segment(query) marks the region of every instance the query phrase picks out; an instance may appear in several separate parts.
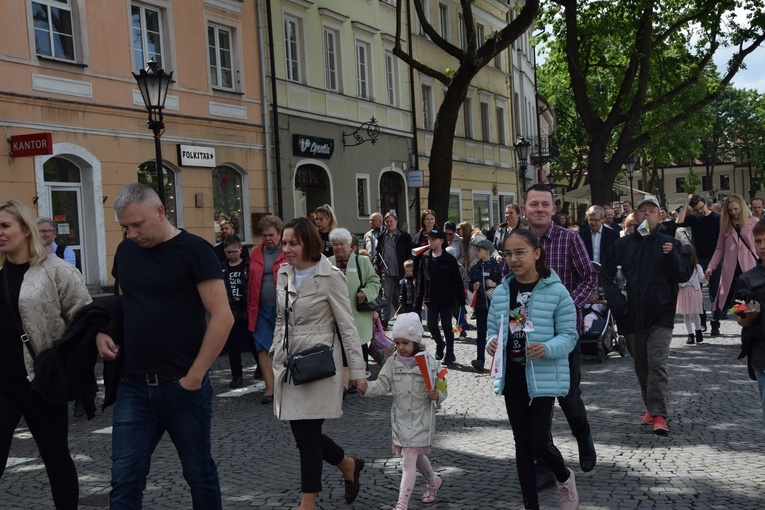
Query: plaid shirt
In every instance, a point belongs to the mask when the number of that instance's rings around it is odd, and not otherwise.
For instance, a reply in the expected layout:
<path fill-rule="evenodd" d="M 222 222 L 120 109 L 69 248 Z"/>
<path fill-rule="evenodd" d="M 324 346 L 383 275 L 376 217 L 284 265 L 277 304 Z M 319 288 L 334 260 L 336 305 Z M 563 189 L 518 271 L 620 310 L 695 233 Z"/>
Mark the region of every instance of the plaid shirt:
<path fill-rule="evenodd" d="M 546 257 L 546 264 L 556 272 L 564 285 L 570 292 L 577 311 L 577 326 L 580 332 L 582 331 L 582 310 L 589 301 L 597 288 L 598 276 L 590 260 L 585 246 L 581 238 L 578 234 L 551 223 L 547 230 L 540 238 L 541 245 L 544 249 Z"/>

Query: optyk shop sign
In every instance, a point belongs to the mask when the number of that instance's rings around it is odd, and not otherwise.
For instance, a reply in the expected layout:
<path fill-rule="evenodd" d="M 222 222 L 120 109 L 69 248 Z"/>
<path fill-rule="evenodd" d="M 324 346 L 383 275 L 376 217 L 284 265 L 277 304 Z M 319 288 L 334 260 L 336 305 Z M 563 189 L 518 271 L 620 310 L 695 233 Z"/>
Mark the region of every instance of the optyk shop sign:
<path fill-rule="evenodd" d="M 52 154 L 52 133 L 39 133 L 23 135 L 11 136 L 9 140 L 11 147 L 10 155 L 13 157 L 20 157 L 42 155 L 48 155 Z"/>
<path fill-rule="evenodd" d="M 330 139 L 310 136 L 297 134 L 293 134 L 293 155 L 311 157 L 321 159 L 330 159 L 333 153 L 334 147 L 334 140 Z"/>

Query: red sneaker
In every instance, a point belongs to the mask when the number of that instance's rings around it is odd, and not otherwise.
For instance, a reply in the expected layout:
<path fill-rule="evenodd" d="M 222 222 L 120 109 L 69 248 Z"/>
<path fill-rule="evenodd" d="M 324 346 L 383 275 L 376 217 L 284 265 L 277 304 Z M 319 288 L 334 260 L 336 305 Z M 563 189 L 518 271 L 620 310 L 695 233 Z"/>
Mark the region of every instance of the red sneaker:
<path fill-rule="evenodd" d="M 654 416 L 653 421 L 654 433 L 660 435 L 667 435 L 669 431 L 669 427 L 664 417 L 660 416 Z"/>
<path fill-rule="evenodd" d="M 647 410 L 641 420 L 641 424 L 645 425 L 648 424 L 653 424 L 654 422 L 653 418 Z"/>

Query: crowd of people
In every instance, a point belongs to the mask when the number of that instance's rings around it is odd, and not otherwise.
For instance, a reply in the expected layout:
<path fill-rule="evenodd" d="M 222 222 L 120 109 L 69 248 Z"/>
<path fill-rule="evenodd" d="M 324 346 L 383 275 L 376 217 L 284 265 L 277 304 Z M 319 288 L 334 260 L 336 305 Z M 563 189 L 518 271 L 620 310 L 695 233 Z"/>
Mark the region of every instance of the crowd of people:
<path fill-rule="evenodd" d="M 115 214 L 126 235 L 116 251 L 112 272 L 122 297 L 71 355 L 104 359 L 105 405 L 114 404 L 110 508 L 140 508 L 153 451 L 166 431 L 177 449 L 194 508 L 222 508 L 220 485 L 211 447 L 212 387 L 208 370 L 224 347 L 229 357 L 232 390 L 244 386 L 242 352 L 252 352 L 265 387 L 259 403 L 272 406 L 276 417 L 289 423 L 300 458 L 301 510 L 315 509 L 325 461 L 340 470 L 345 484 L 344 499 L 349 505 L 358 497 L 365 459 L 349 454 L 323 431 L 324 420 L 340 418 L 346 395 L 394 395 L 391 427 L 393 451 L 402 457 L 402 477 L 396 510 L 408 509 L 418 470 L 427 483 L 421 501 L 434 503 L 444 482 L 429 464 L 438 407 L 448 394 L 440 366 L 457 364 L 454 342 L 465 339 L 470 312 L 477 328 L 476 355 L 468 364 L 478 373 L 487 372 L 487 358 L 504 352 L 504 369 L 494 377 L 494 391 L 504 398 L 516 446 L 516 464 L 525 508 L 539 508 L 538 491 L 557 485 L 561 509 L 575 509 L 579 500 L 574 473 L 553 443 L 551 425 L 556 398 L 577 443 L 581 471 L 594 470 L 597 455 L 581 389 L 581 336 L 586 328 L 582 311 L 596 303 L 611 309 L 630 352 L 645 407 L 641 421 L 661 436 L 669 433 L 668 359 L 675 315 L 680 313 L 688 331 L 688 345 L 703 342 L 707 324 L 701 289 L 706 283 L 712 304 L 711 335 L 719 335 L 719 322 L 735 299 L 749 307 L 738 315 L 750 376 L 757 381 L 765 416 L 765 335 L 758 305 L 765 302 L 765 225 L 761 198 L 748 204 L 738 195 L 727 196 L 716 214 L 702 196 L 692 194 L 678 211 L 668 212 L 654 197 L 624 204 L 588 207 L 582 226 L 556 210 L 555 198 L 548 185 L 534 184 L 524 193 L 522 205 L 506 205 L 505 222 L 487 234 L 467 222 L 438 222 L 435 210 L 425 209 L 414 237 L 402 228 L 395 212 L 370 214 L 370 230 L 358 237 L 341 226 L 330 205 L 319 206 L 310 217 L 289 220 L 264 215 L 254 230 L 261 242 L 254 247 L 245 246 L 232 223 L 220 222 L 221 243 L 216 246 L 171 224 L 155 191 L 139 183 L 123 189 L 115 202 Z M 92 303 L 70 249 L 55 245 L 56 224 L 50 218 L 33 219 L 25 206 L 12 200 L 0 205 L 0 331 L 12 332 L 2 345 L 0 462 L 7 460 L 15 427 L 24 416 L 47 469 L 56 508 L 77 508 L 78 475 L 67 446 L 68 397 L 53 399 L 42 386 L 48 377 L 38 361 Z M 370 381 L 369 349 L 377 317 L 396 346 L 374 381 Z M 94 395 L 79 392 L 74 414 L 92 412 Z M 432 353 L 424 340 L 423 320 L 433 341 Z"/>

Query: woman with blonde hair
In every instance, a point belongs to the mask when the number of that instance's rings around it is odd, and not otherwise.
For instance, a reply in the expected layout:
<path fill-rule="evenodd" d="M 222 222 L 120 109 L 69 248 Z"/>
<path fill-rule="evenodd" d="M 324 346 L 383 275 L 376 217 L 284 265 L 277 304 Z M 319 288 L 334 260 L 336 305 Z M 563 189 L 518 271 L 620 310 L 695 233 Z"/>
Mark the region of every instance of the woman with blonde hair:
<path fill-rule="evenodd" d="M 757 265 L 754 242 L 752 231 L 754 226 L 759 220 L 755 217 L 751 216 L 746 203 L 741 196 L 735 194 L 727 196 L 723 203 L 719 235 L 714 254 L 705 272 L 705 276 L 708 282 L 712 273 L 722 261 L 722 271 L 718 291 L 712 304 L 712 309 L 727 309 L 736 289 L 736 285 L 739 275 Z"/>
<path fill-rule="evenodd" d="M 53 340 L 61 338 L 67 325 L 81 308 L 92 301 L 80 273 L 75 267 L 54 255 L 48 255 L 31 212 L 15 199 L 0 204 L 0 281 L 0 330 L 7 339 L 0 344 L 0 477 L 5 469 L 15 429 L 22 416 L 37 446 L 49 478 L 55 509 L 77 509 L 79 493 L 77 473 L 68 448 L 68 402 L 51 401 L 51 396 L 31 389 L 34 376 L 34 358 L 43 351 L 53 347 Z M 29 337 L 24 343 L 21 337 Z"/>
<path fill-rule="evenodd" d="M 332 256 L 333 252 L 331 244 L 329 240 L 329 233 L 339 226 L 334 212 L 332 208 L 329 204 L 324 204 L 316 209 L 314 212 L 314 222 L 324 243 L 322 253 L 324 255 L 328 258 Z"/>

